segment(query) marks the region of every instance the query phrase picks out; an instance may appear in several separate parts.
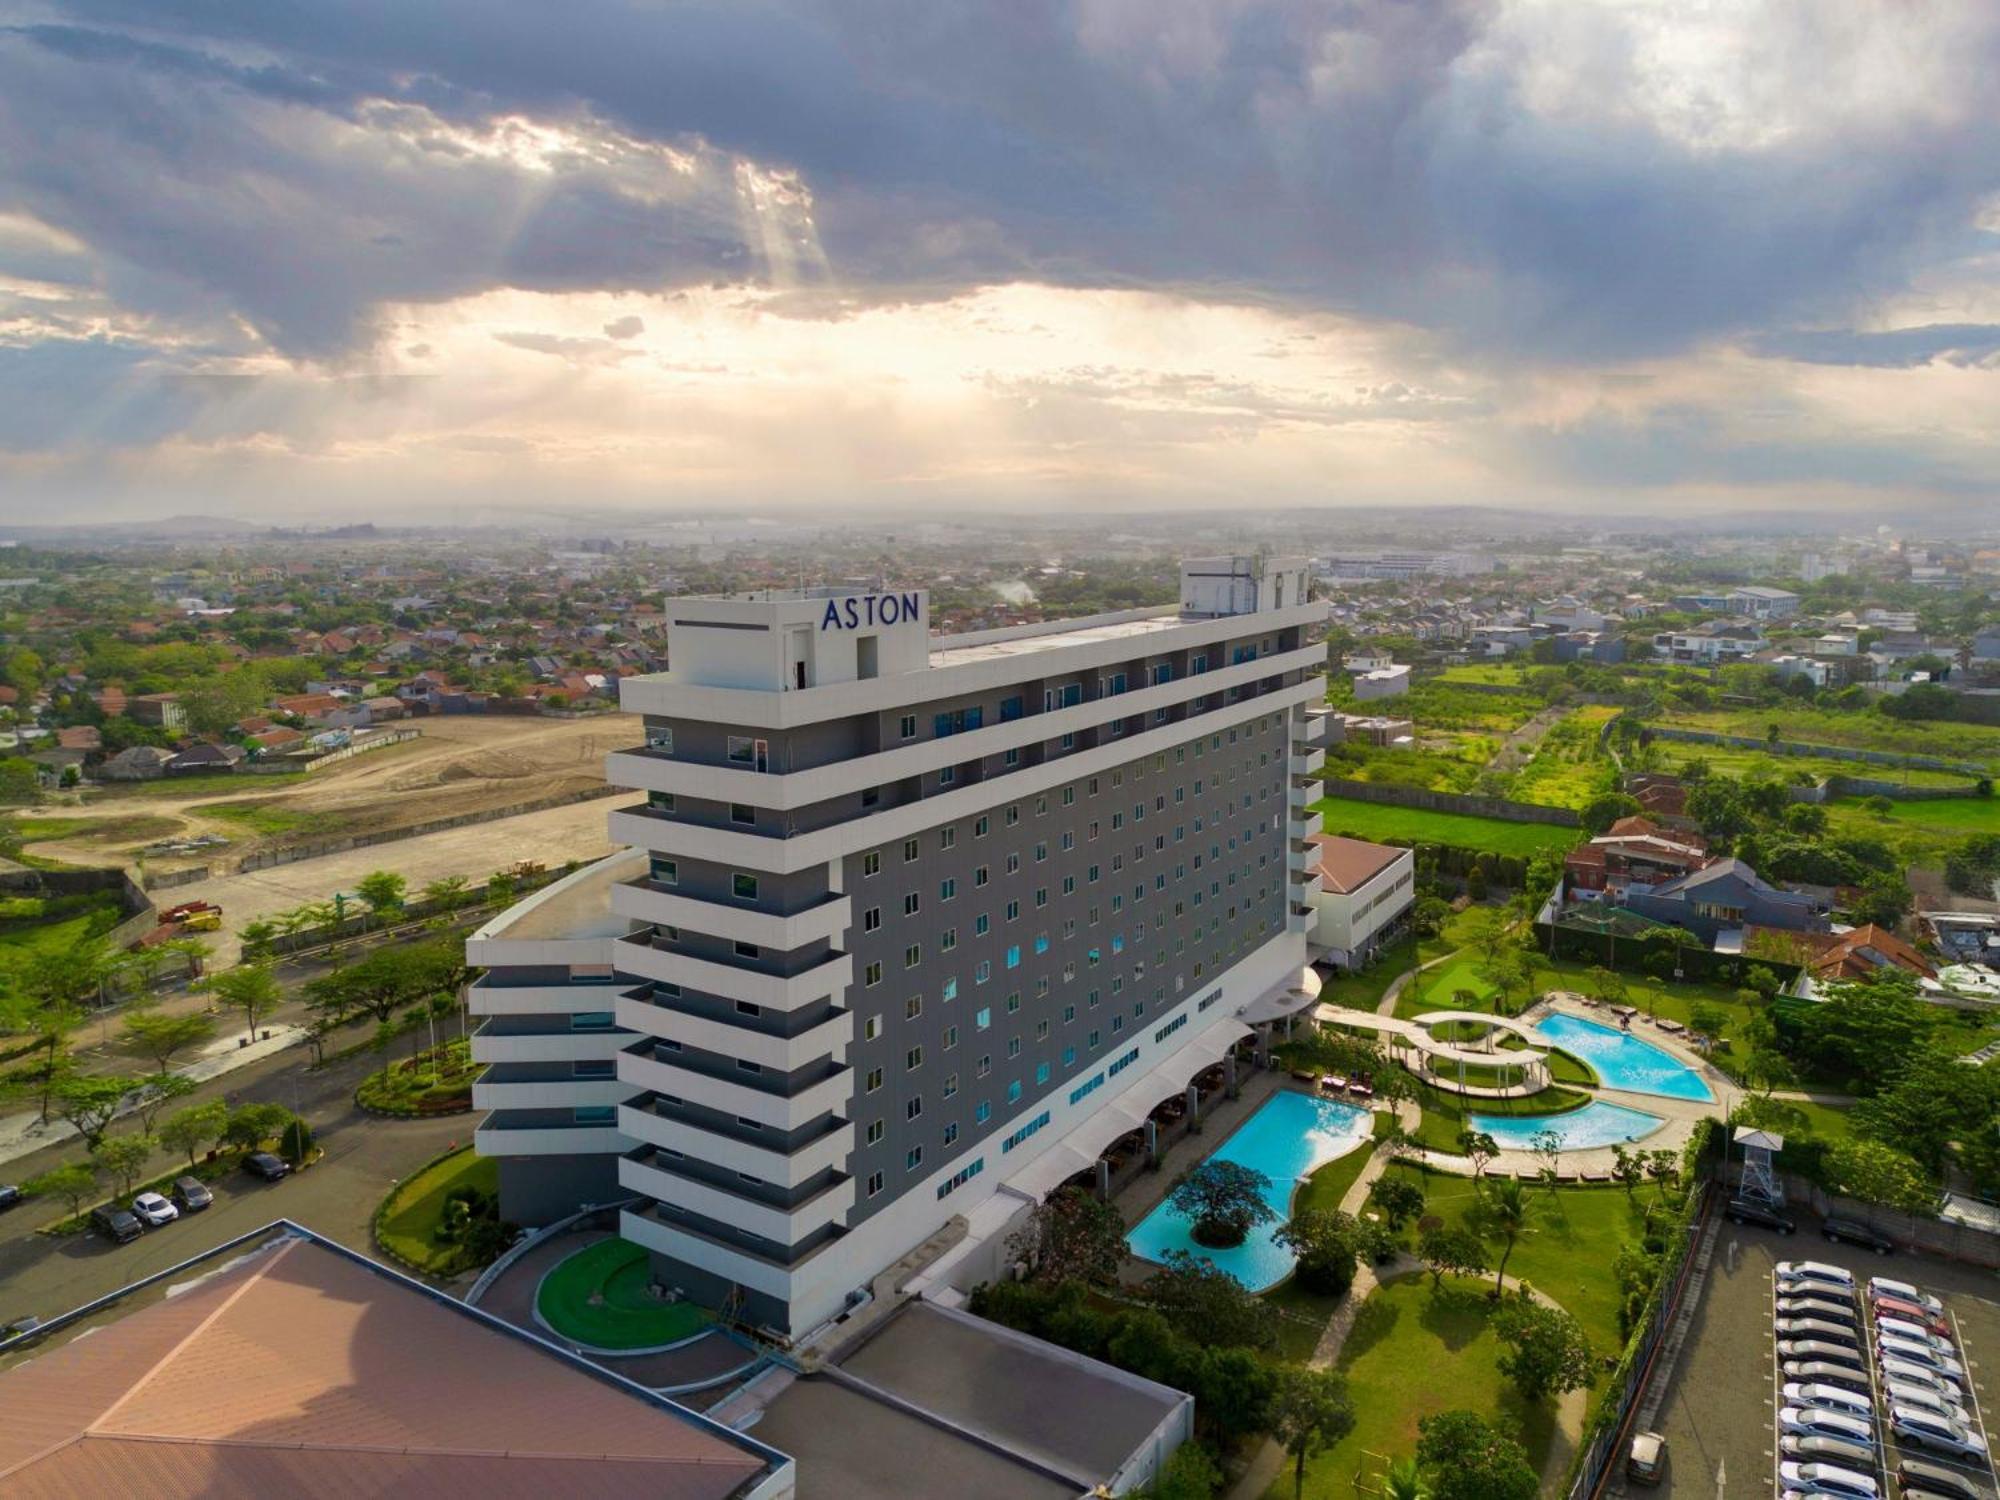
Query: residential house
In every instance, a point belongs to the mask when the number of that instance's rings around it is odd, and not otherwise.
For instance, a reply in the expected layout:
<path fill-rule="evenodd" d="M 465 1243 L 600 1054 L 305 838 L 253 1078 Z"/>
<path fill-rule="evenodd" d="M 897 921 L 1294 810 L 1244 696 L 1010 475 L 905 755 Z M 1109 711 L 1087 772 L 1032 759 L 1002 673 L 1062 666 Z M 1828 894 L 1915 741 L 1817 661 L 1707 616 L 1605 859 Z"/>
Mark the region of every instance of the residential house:
<path fill-rule="evenodd" d="M 141 745 L 130 747 L 107 759 L 98 769 L 98 774 L 102 779 L 114 781 L 136 781 L 156 779 L 163 775 L 174 755 L 172 751 L 154 746 Z"/>
<path fill-rule="evenodd" d="M 1744 928 L 1767 927 L 1790 932 L 1824 932 L 1829 923 L 1807 897 L 1772 886 L 1744 861 L 1724 857 L 1665 885 L 1642 888 L 1629 885 L 1619 902 L 1627 909 L 1650 920 L 1682 928 L 1712 947 L 1740 948 Z"/>
<path fill-rule="evenodd" d="M 1625 642 L 1621 636 L 1597 630 L 1575 630 L 1552 637 L 1556 663 L 1584 661 L 1602 664 L 1622 663 L 1626 658 Z"/>
<path fill-rule="evenodd" d="M 1709 663 L 1745 658 L 1766 647 L 1768 643 L 1759 627 L 1746 620 L 1713 620 L 1687 630 L 1662 633 L 1654 638 L 1655 647 L 1675 661 Z"/>
<path fill-rule="evenodd" d="M 1566 886 L 1573 900 L 1619 899 L 1631 888 L 1649 889 L 1668 884 L 1706 866 L 1712 858 L 1699 836 L 1672 831 L 1644 817 L 1628 817 L 1617 820 L 1607 832 L 1573 849 L 1565 860 Z"/>
<path fill-rule="evenodd" d="M 1406 665 L 1392 665 L 1358 673 L 1351 679 L 1355 700 L 1368 701 L 1401 696 L 1407 693 L 1410 685 L 1410 668 Z"/>
<path fill-rule="evenodd" d="M 178 694 L 169 692 L 132 696 L 125 706 L 125 715 L 136 722 L 174 732 L 185 729 L 186 715 Z"/>
<path fill-rule="evenodd" d="M 225 772 L 232 771 L 247 757 L 243 748 L 235 744 L 198 742 L 179 751 L 166 763 L 165 770 L 170 775 Z"/>
<path fill-rule="evenodd" d="M 253 743 L 266 752 L 280 752 L 297 748 L 305 743 L 307 737 L 302 731 L 284 726 L 273 727 L 249 736 Z"/>
<path fill-rule="evenodd" d="M 87 753 L 102 750 L 103 744 L 101 730 L 96 725 L 77 725 L 58 728 L 56 736 L 57 747 L 66 750 L 73 750 Z"/>

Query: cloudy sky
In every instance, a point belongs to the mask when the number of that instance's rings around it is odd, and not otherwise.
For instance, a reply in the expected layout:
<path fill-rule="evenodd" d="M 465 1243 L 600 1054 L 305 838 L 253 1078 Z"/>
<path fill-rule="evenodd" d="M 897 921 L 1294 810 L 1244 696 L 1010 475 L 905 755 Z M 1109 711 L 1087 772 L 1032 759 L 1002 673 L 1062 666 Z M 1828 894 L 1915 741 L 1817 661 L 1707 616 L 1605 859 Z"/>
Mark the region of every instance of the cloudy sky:
<path fill-rule="evenodd" d="M 1884 512 L 2000 504 L 2000 6 L 1991 0 L 1033 0 L 974 5 L 926 0 L 562 0 L 0 0 L 0 520 L 170 513 L 410 515 L 427 506 L 1111 505 L 1463 502 L 1596 509 L 1827 507 Z"/>

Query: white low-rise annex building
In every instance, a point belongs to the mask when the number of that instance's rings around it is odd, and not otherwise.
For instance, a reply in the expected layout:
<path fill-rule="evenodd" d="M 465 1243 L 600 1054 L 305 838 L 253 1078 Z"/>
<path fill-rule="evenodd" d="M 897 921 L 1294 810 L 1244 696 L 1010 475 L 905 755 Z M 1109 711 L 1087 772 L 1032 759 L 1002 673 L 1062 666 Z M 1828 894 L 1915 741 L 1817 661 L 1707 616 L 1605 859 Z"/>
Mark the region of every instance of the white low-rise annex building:
<path fill-rule="evenodd" d="M 1314 897 L 1315 913 L 1309 944 L 1316 959 L 1344 967 L 1354 967 L 1374 953 L 1415 900 L 1413 850 L 1320 833 L 1312 839 L 1321 883 Z"/>

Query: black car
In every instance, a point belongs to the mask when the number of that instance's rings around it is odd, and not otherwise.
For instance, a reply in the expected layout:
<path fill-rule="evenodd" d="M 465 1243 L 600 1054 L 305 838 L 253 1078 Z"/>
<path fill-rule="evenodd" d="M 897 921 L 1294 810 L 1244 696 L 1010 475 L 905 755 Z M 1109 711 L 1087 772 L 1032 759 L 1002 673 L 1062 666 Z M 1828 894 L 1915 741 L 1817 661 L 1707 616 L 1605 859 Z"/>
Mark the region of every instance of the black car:
<path fill-rule="evenodd" d="M 141 1237 L 143 1229 L 139 1219 L 128 1210 L 111 1205 L 104 1205 L 93 1210 L 91 1215 L 92 1227 L 117 1244 L 126 1243 Z"/>
<path fill-rule="evenodd" d="M 1870 1226 L 1855 1220 L 1840 1218 L 1829 1218 L 1823 1222 L 1822 1233 L 1828 1242 L 1844 1242 L 1868 1249 L 1879 1255 L 1890 1255 L 1894 1249 L 1894 1242 L 1888 1237 Z"/>
<path fill-rule="evenodd" d="M 1733 1199 L 1726 1205 L 1725 1216 L 1732 1222 L 1740 1225 L 1749 1224 L 1771 1229 L 1782 1235 L 1792 1235 L 1796 1230 L 1796 1222 L 1767 1204 L 1755 1200 Z"/>
<path fill-rule="evenodd" d="M 183 1176 L 175 1180 L 171 1197 L 176 1205 L 185 1213 L 197 1212 L 212 1205 L 214 1199 L 212 1191 L 195 1176 Z"/>
<path fill-rule="evenodd" d="M 8 1184 L 0 1184 L 0 1211 L 11 1209 L 24 1200 L 24 1194 L 19 1186 Z"/>
<path fill-rule="evenodd" d="M 277 1155 L 267 1152 L 253 1152 L 244 1159 L 244 1167 L 254 1175 L 268 1181 L 277 1181 L 289 1175 L 292 1169 L 289 1164 Z"/>

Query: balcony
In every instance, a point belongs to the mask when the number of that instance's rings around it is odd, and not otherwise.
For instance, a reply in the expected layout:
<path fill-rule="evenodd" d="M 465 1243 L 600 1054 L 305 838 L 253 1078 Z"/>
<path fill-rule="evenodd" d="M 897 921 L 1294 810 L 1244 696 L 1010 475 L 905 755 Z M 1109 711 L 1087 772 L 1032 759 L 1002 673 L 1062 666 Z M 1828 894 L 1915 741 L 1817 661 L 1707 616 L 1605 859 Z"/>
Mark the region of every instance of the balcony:
<path fill-rule="evenodd" d="M 608 977 L 602 980 L 574 980 L 564 983 L 510 984 L 497 982 L 489 975 L 468 986 L 466 997 L 471 1013 L 482 1016 L 523 1015 L 554 1015 L 607 1010 L 616 980 Z"/>
<path fill-rule="evenodd" d="M 796 949 L 816 941 L 836 942 L 851 925 L 851 897 L 835 894 L 803 911 L 787 915 L 759 911 L 742 904 L 687 896 L 670 886 L 646 879 L 612 886 L 611 903 L 614 912 L 650 924 L 679 927 L 703 934 L 778 950 Z"/>
<path fill-rule="evenodd" d="M 473 1082 L 472 1104 L 476 1110 L 537 1110 L 616 1106 L 632 1096 L 634 1087 L 615 1078 L 582 1078 L 549 1070 L 523 1069 L 517 1071 L 537 1076 L 509 1076 L 511 1070 L 504 1065 L 488 1070 Z"/>
<path fill-rule="evenodd" d="M 1309 842 L 1296 840 L 1288 843 L 1286 856 L 1288 869 L 1295 871 L 1304 871 L 1317 868 L 1319 857 L 1317 847 Z"/>
<path fill-rule="evenodd" d="M 1324 746 L 1328 741 L 1328 732 L 1331 725 L 1338 716 L 1337 711 L 1326 705 L 1307 706 L 1303 712 L 1303 722 L 1294 724 L 1292 731 L 1294 742 L 1308 746 Z"/>
<path fill-rule="evenodd" d="M 1288 769 L 1291 776 L 1298 779 L 1311 778 L 1324 768 L 1326 756 L 1324 750 L 1315 748 L 1302 753 L 1295 749 L 1289 756 Z"/>
<path fill-rule="evenodd" d="M 673 1159 L 649 1146 L 624 1157 L 618 1169 L 621 1187 L 783 1245 L 791 1245 L 832 1224 L 854 1205 L 856 1193 L 852 1178 L 841 1175 L 800 1203 L 783 1208 L 676 1171 Z"/>
<path fill-rule="evenodd" d="M 617 1130 L 614 1122 L 601 1125 L 553 1124 L 510 1124 L 498 1115 L 488 1117 L 475 1128 L 473 1142 L 478 1155 L 490 1157 L 579 1155 L 628 1152 L 634 1144 Z"/>
<path fill-rule="evenodd" d="M 470 1041 L 472 1061 L 489 1064 L 571 1062 L 615 1059 L 632 1038 L 613 1028 L 525 1032 L 496 1029 L 500 1023 L 489 1021 L 473 1033 Z M 600 990 L 597 1011 L 611 1008 L 615 992 Z"/>
<path fill-rule="evenodd" d="M 617 941 L 615 964 L 620 971 L 725 998 L 749 1002 L 768 1009 L 791 1011 L 812 1001 L 839 994 L 852 982 L 852 955 L 837 950 L 819 962 L 786 975 L 697 958 L 655 945 L 649 937 L 635 936 Z"/>
<path fill-rule="evenodd" d="M 654 1213 L 628 1209 L 620 1214 L 620 1237 L 679 1262 L 697 1267 L 724 1279 L 777 1298 L 789 1300 L 793 1288 L 788 1247 L 773 1245 L 763 1255 L 662 1218 Z"/>
<path fill-rule="evenodd" d="M 654 1055 L 634 1049 L 619 1058 L 619 1078 L 627 1083 L 784 1131 L 796 1130 L 827 1114 L 844 1114 L 853 1094 L 853 1070 L 845 1064 L 832 1064 L 825 1075 L 789 1096 L 696 1071 L 669 1061 L 675 1055 L 664 1050 Z"/>
<path fill-rule="evenodd" d="M 821 1022 L 791 1037 L 779 1036 L 720 1020 L 699 1016 L 634 995 L 619 999 L 617 1011 L 620 1027 L 701 1050 L 757 1063 L 760 1067 L 790 1073 L 820 1058 L 844 1059 L 845 1048 L 853 1038 L 853 1013 L 838 1009 Z"/>
<path fill-rule="evenodd" d="M 853 1150 L 855 1130 L 851 1121 L 833 1120 L 823 1132 L 788 1152 L 755 1144 L 659 1114 L 644 1100 L 627 1102 L 619 1108 L 619 1132 L 637 1142 L 679 1151 L 692 1158 L 731 1171 L 745 1172 L 782 1187 L 793 1188 L 829 1169 L 843 1167 Z"/>
<path fill-rule="evenodd" d="M 1288 907 L 1286 923 L 1286 930 L 1291 933 L 1305 934 L 1311 930 L 1315 914 L 1313 908 L 1292 903 Z"/>
<path fill-rule="evenodd" d="M 1322 832 L 1324 820 L 1322 812 L 1308 806 L 1298 806 L 1290 810 L 1289 836 L 1296 839 L 1308 839 Z"/>

